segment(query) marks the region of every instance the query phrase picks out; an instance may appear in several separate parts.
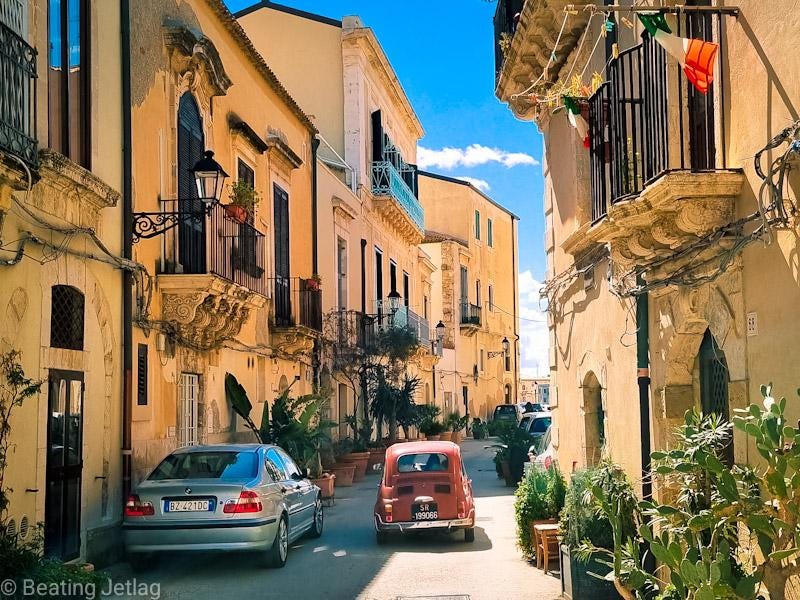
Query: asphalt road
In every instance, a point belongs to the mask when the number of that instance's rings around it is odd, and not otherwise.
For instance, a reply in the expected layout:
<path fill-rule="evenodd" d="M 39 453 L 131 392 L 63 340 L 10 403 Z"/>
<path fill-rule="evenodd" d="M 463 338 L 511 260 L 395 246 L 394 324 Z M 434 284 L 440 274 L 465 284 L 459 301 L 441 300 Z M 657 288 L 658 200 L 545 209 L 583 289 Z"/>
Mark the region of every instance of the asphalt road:
<path fill-rule="evenodd" d="M 159 584 L 160 599 L 196 600 L 230 598 L 313 600 L 404 600 L 408 598 L 446 600 L 551 600 L 559 598 L 559 579 L 544 574 L 524 560 L 515 546 L 512 489 L 505 487 L 495 474 L 490 451 L 485 449 L 482 441 L 464 440 L 462 447 L 476 497 L 477 526 L 474 544 L 464 543 L 463 533 L 443 534 L 424 534 L 392 538 L 387 545 L 377 546 L 372 523 L 372 510 L 378 478 L 375 474 L 349 488 L 338 488 L 335 506 L 327 509 L 324 535 L 318 540 L 302 539 L 291 548 L 286 567 L 278 570 L 262 569 L 247 555 L 165 556 L 151 572 L 134 575 L 125 563 L 111 570 L 115 581 L 135 578 L 138 586 Z"/>

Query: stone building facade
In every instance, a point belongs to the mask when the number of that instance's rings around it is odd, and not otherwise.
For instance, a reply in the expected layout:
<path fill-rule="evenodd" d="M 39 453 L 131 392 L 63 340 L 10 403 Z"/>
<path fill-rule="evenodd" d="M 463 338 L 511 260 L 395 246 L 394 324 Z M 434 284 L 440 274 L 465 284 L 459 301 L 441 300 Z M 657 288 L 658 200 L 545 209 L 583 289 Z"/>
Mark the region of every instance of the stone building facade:
<path fill-rule="evenodd" d="M 767 153 L 776 167 L 795 159 L 788 146 L 797 136 L 798 67 L 788 51 L 791 37 L 774 5 L 744 0 L 733 9 L 695 1 L 682 10 L 660 2 L 673 33 L 718 44 L 712 82 L 705 94 L 692 84 L 672 57 L 647 34 L 634 13 L 613 10 L 607 19 L 591 10 L 565 10 L 567 2 L 500 1 L 495 19 L 497 51 L 496 94 L 518 118 L 535 122 L 544 137 L 544 196 L 548 274 L 544 292 L 549 303 L 551 395 L 555 424 L 553 439 L 563 468 L 592 464 L 605 454 L 622 464 L 639 485 L 648 450 L 669 447 L 672 429 L 690 407 L 731 417 L 735 409 L 760 400 L 759 385 L 771 381 L 783 395 L 796 388 L 797 328 L 787 316 L 798 299 L 797 271 L 794 267 L 796 183 L 791 175 L 781 184 L 768 182 Z M 730 459 L 739 462 L 758 461 L 757 453 L 736 431 Z M 575 97 L 588 132 L 572 126 L 562 96 Z M 777 135 L 783 135 L 764 156 L 761 170 L 753 159 Z M 584 82 L 572 82 L 571 76 L 585 73 Z M 558 49 L 551 48 L 564 25 Z M 800 416 L 790 403 L 789 418 Z"/>

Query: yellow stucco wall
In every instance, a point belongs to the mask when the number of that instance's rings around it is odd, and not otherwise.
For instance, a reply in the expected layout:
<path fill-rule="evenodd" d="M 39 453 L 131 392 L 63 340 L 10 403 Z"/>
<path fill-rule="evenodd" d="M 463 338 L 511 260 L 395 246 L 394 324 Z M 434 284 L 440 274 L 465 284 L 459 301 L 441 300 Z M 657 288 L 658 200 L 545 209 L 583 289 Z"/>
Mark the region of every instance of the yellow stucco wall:
<path fill-rule="evenodd" d="M 438 268 L 434 282 L 432 322 L 443 319 L 449 333 L 443 359 L 437 367 L 437 395 L 444 398 L 446 393 L 453 394 L 448 410 L 464 411 L 462 387 L 467 386 L 467 407 L 470 415 L 484 419 L 491 415 L 495 406 L 505 402 L 507 385 L 511 403 L 516 401 L 519 366 L 518 328 L 517 233 L 517 218 L 495 204 L 483 194 L 464 182 L 421 174 L 419 179 L 420 197 L 426 212 L 427 243 L 423 247 Z M 481 326 L 476 332 L 460 326 L 460 269 L 462 265 L 468 268 L 468 302 L 482 305 Z M 506 337 L 510 343 L 510 369 L 506 371 L 503 356 L 489 357 L 488 353 L 502 350 L 502 341 Z M 480 213 L 480 239 L 476 237 L 475 211 Z M 492 220 L 492 246 L 488 242 L 488 222 Z M 493 306 L 489 307 L 489 285 L 493 291 Z M 480 281 L 481 299 L 477 299 L 476 281 Z M 478 369 L 478 381 L 473 380 L 476 365 Z"/>
<path fill-rule="evenodd" d="M 52 228 L 91 227 L 111 254 L 120 256 L 122 213 L 118 195 L 121 188 L 121 140 L 120 29 L 118 8 L 104 2 L 91 5 L 90 90 L 90 173 L 62 156 L 48 151 L 48 52 L 39 52 L 37 62 L 37 137 L 41 149 L 39 179 L 29 192 L 17 191 L 7 213 L 0 207 L 0 244 L 15 249 L 29 232 L 46 243 L 25 242 L 24 255 L 17 264 L 0 266 L 0 350 L 20 349 L 26 376 L 44 381 L 40 395 L 28 399 L 13 415 L 10 452 L 4 485 L 12 490 L 7 518 L 18 526 L 25 517 L 31 529 L 44 520 L 47 480 L 48 377 L 57 369 L 81 372 L 84 380 L 80 528 L 82 557 L 96 560 L 117 543 L 113 529 L 119 520 L 121 501 L 120 447 L 121 429 L 121 271 L 102 260 L 111 260 L 85 232 L 66 237 Z M 83 351 L 50 348 L 52 286 L 71 285 L 84 295 L 84 332 Z M 28 42 L 36 48 L 47 48 L 48 3 L 42 0 L 29 1 Z M 0 253 L 2 260 L 14 259 L 15 251 Z M 8 155 L 2 161 L 20 169 Z M 29 182 L 24 174 L 18 181 L 25 188 Z M 0 179 L 0 189 L 9 183 Z M 84 257 L 90 253 L 99 260 Z"/>

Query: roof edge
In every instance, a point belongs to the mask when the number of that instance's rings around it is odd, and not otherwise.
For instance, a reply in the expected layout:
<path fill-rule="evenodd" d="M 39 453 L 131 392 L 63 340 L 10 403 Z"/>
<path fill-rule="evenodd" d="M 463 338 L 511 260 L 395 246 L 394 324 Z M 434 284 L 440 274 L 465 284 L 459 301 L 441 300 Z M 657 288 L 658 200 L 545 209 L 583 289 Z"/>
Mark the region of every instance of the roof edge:
<path fill-rule="evenodd" d="M 238 19 L 263 8 L 271 9 L 295 16 L 340 28 L 342 27 L 342 21 L 314 13 L 275 3 L 268 0 L 262 0 L 250 6 L 233 13 L 233 16 Z"/>
<path fill-rule="evenodd" d="M 499 203 L 484 192 L 476 187 L 471 183 L 462 179 L 428 171 L 418 170 L 419 175 L 469 187 L 497 208 L 508 214 L 514 219 L 519 221 L 520 217 Z"/>

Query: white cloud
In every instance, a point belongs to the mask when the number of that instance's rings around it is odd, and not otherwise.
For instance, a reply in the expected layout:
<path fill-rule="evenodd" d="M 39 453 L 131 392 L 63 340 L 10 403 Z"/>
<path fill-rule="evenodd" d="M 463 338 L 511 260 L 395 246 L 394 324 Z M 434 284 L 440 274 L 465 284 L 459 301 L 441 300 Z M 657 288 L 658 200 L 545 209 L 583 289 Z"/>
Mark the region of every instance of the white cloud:
<path fill-rule="evenodd" d="M 479 190 L 485 193 L 490 190 L 490 184 L 486 181 L 482 179 L 466 176 L 457 176 L 456 178 L 467 182 Z"/>
<path fill-rule="evenodd" d="M 543 302 L 540 306 L 539 292 L 543 284 L 535 279 L 531 271 L 527 270 L 519 274 L 520 312 L 520 331 L 521 373 L 522 377 L 544 376 L 549 374 L 549 337 L 547 323 L 547 317 Z"/>
<path fill-rule="evenodd" d="M 421 169 L 436 168 L 448 170 L 458 167 L 473 167 L 493 162 L 499 163 L 509 168 L 521 165 L 528 165 L 535 166 L 540 163 L 533 157 L 527 154 L 518 152 L 510 152 L 477 144 L 472 144 L 464 148 L 445 147 L 436 151 L 419 145 L 417 155 L 417 164 Z"/>

